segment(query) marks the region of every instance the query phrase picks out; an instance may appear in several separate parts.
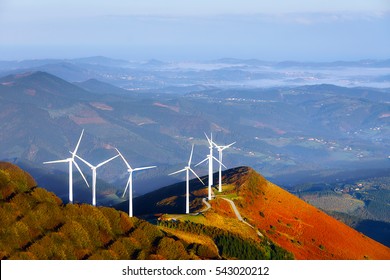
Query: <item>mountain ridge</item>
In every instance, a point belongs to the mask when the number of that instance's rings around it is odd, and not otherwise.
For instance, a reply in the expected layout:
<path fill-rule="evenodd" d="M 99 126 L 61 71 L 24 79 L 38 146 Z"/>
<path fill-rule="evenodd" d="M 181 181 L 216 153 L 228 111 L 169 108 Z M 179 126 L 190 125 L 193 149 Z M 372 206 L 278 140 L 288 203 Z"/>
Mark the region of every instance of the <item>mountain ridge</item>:
<path fill-rule="evenodd" d="M 208 219 L 215 219 L 216 215 L 225 215 L 232 211 L 220 200 L 228 197 L 235 203 L 244 221 L 248 223 L 278 245 L 293 253 L 296 259 L 390 259 L 390 248 L 360 233 L 316 208 L 268 181 L 249 167 L 238 167 L 223 172 L 224 187 L 229 189 L 220 195 L 215 188 L 216 199 L 209 201 L 212 206 L 210 211 L 201 213 Z M 188 219 L 176 214 L 184 212 L 184 183 L 179 183 L 136 198 L 134 202 L 135 213 L 145 214 L 168 213 L 176 219 Z M 195 178 L 190 183 L 191 193 L 190 197 L 191 212 L 196 213 L 203 207 L 201 198 L 206 196 L 207 192 L 204 186 L 197 184 Z M 122 203 L 122 211 L 126 203 Z"/>
<path fill-rule="evenodd" d="M 276 243 L 294 253 L 296 259 L 312 259 L 352 259 L 389 258 L 390 248 L 387 247 L 338 221 L 322 211 L 303 201 L 279 187 L 267 181 L 260 175 L 255 173 L 254 170 L 249 170 L 250 179 L 240 186 L 239 192 L 256 194 L 256 198 L 250 201 L 241 201 L 242 205 L 238 204 L 240 210 L 247 219 L 251 223 L 258 227 L 267 228 L 268 237 Z M 261 185 L 260 189 L 253 187 Z M 256 214 L 254 209 L 259 212 Z"/>

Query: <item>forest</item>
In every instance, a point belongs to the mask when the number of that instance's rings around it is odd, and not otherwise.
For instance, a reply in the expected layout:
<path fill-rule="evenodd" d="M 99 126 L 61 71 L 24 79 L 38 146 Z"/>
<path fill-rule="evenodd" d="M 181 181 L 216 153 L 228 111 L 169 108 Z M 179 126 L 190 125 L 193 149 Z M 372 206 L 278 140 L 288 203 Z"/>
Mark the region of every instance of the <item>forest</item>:
<path fill-rule="evenodd" d="M 183 222 L 179 221 L 162 221 L 158 224 L 163 227 L 172 228 L 182 231 L 194 233 L 200 235 L 206 235 L 212 237 L 219 251 L 219 253 L 223 258 L 230 259 L 249 259 L 253 260 L 266 259 L 293 259 L 293 255 L 284 249 L 272 243 L 271 241 L 264 237 L 260 243 L 250 239 L 245 239 L 238 235 L 216 227 L 210 226 L 205 226 L 205 225 L 188 221 Z"/>

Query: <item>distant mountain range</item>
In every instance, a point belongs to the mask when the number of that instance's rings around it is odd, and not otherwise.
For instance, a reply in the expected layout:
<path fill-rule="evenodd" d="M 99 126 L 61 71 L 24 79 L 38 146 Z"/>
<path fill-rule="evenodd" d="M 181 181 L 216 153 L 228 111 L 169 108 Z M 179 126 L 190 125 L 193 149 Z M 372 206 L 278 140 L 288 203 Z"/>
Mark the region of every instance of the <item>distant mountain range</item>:
<path fill-rule="evenodd" d="M 52 158 L 63 158 L 75 141 L 82 128 L 86 129 L 86 137 L 80 151 L 97 162 L 113 154 L 112 147 L 118 147 L 136 163 L 145 164 L 156 164 L 168 168 L 180 163 L 182 157 L 187 154 L 193 138 L 201 147 L 195 150 L 203 153 L 207 144 L 203 133 L 214 132 L 216 141 L 222 143 L 238 142 L 227 154 L 227 162 L 235 165 L 250 164 L 268 176 L 274 178 L 309 170 L 316 172 L 331 168 L 334 172 L 366 168 L 390 168 L 387 158 L 390 114 L 389 97 L 386 90 L 369 88 L 346 88 L 328 85 L 264 89 L 198 89 L 185 95 L 155 91 L 146 92 L 128 91 L 94 79 L 73 84 L 45 72 L 28 72 L 0 77 L 0 88 L 2 132 L 1 137 L 2 148 L 0 158 L 42 162 Z"/>
<path fill-rule="evenodd" d="M 389 76 L 390 60 L 375 60 L 369 59 L 357 61 L 313 62 L 299 62 L 293 61 L 275 62 L 263 61 L 252 59 L 243 59 L 227 58 L 209 61 L 166 62 L 152 59 L 148 61 L 130 61 L 114 59 L 103 57 L 89 57 L 76 59 L 50 59 L 15 61 L 0 61 L 0 76 L 24 72 L 44 71 L 71 82 L 83 82 L 90 79 L 94 79 L 135 91 L 172 89 L 176 88 L 180 92 L 179 88 L 197 85 L 210 86 L 221 88 L 243 87 L 248 88 L 326 84 L 334 84 L 347 87 L 370 86 L 384 88 L 390 88 Z"/>

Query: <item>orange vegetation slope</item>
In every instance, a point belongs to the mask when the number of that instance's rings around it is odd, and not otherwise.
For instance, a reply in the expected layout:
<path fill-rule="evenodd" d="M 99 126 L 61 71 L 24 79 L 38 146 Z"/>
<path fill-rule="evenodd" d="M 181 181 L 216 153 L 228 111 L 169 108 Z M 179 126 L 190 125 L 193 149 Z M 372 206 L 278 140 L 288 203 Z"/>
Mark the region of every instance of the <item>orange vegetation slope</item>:
<path fill-rule="evenodd" d="M 390 259 L 390 249 L 335 219 L 286 191 L 266 180 L 252 169 L 245 167 L 241 167 L 224 175 L 227 183 L 236 185 L 234 191 L 238 196 L 234 201 L 243 217 L 250 223 L 258 228 L 274 242 L 293 253 L 296 259 Z"/>

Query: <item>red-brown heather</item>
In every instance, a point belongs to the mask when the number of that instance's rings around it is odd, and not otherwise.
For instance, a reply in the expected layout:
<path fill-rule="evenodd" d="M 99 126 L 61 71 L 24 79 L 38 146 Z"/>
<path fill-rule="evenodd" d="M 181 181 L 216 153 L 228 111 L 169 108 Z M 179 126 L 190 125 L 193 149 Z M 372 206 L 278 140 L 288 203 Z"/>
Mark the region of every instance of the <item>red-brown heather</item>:
<path fill-rule="evenodd" d="M 270 238 L 274 242 L 294 254 L 296 259 L 350 259 L 354 260 L 365 259 L 390 259 L 390 248 L 383 245 L 355 230 L 279 187 L 270 182 L 250 168 L 242 167 L 235 171 L 233 176 L 226 177 L 227 182 L 235 185 L 235 190 L 239 198 L 234 201 L 244 218 Z"/>

